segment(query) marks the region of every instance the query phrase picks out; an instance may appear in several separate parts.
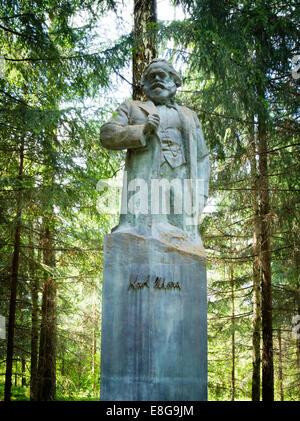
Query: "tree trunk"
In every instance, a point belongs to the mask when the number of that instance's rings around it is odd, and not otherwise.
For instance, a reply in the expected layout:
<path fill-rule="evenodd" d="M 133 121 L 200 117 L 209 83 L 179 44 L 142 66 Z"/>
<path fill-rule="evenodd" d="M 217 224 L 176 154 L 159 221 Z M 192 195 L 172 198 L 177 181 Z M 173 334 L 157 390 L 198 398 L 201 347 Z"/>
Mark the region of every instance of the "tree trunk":
<path fill-rule="evenodd" d="M 278 331 L 278 377 L 279 385 L 280 397 L 280 401 L 284 401 L 283 384 L 283 379 L 282 360 L 282 353 L 281 336 L 281 332 L 279 328 Z"/>
<path fill-rule="evenodd" d="M 253 328 L 252 335 L 252 362 L 253 366 L 252 379 L 252 401 L 260 401 L 260 366 L 261 362 L 260 351 L 260 340 L 261 318 L 261 288 L 260 263 L 259 259 L 260 249 L 259 245 L 260 243 L 260 225 L 259 214 L 258 191 L 256 155 L 256 146 L 254 128 L 254 123 L 250 128 L 249 157 L 251 169 L 252 187 L 253 194 L 252 195 L 252 206 L 254 218 L 253 221 L 253 254 L 254 256 L 252 269 L 253 273 L 253 320 L 252 324 Z"/>
<path fill-rule="evenodd" d="M 296 376 L 298 387 L 298 391 L 299 401 L 300 399 L 300 339 L 296 339 L 296 370 L 297 368 Z M 298 283 L 296 293 L 296 303 L 297 315 L 300 315 L 300 274 L 298 278 Z M 299 263 L 300 259 L 299 252 L 296 252 L 296 267 L 298 270 L 298 274 L 299 272 Z"/>
<path fill-rule="evenodd" d="M 37 374 L 38 352 L 38 333 L 39 335 L 38 326 L 38 300 L 39 284 L 37 276 L 34 258 L 34 244 L 30 235 L 29 241 L 30 251 L 29 265 L 30 281 L 31 299 L 32 303 L 31 324 L 31 349 L 30 372 L 30 400 L 36 400 L 35 396 L 36 392 L 37 380 Z M 41 253 L 39 248 L 38 255 L 38 260 L 40 263 L 40 257 Z"/>
<path fill-rule="evenodd" d="M 231 264 L 230 269 L 230 273 L 231 295 L 231 308 L 232 312 L 231 317 L 232 341 L 232 359 L 231 378 L 231 401 L 235 401 L 235 311 L 234 290 L 233 270 L 233 266 Z"/>
<path fill-rule="evenodd" d="M 24 156 L 24 138 L 22 138 L 20 148 L 19 167 L 17 179 L 19 186 L 17 191 L 16 206 L 16 224 L 14 238 L 14 246 L 12 262 L 11 283 L 10 303 L 8 327 L 7 344 L 6 364 L 5 383 L 5 392 L 4 401 L 10 401 L 11 397 L 12 375 L 12 369 L 14 346 L 15 319 L 16 309 L 16 302 L 19 267 L 20 242 L 21 240 L 21 225 L 22 203 L 22 188 L 20 184 L 23 176 Z"/>
<path fill-rule="evenodd" d="M 25 376 L 26 370 L 26 361 L 24 356 L 22 356 L 21 361 L 22 377 L 22 386 L 25 387 L 26 387 L 27 383 L 26 385 L 26 374 Z"/>
<path fill-rule="evenodd" d="M 140 81 L 145 68 L 156 56 L 157 52 L 156 45 L 155 28 L 155 24 L 157 21 L 157 11 L 156 0 L 134 0 L 134 44 L 132 61 L 133 59 L 133 100 L 144 100 L 144 95 L 140 85 Z"/>
<path fill-rule="evenodd" d="M 97 289 L 95 285 L 93 293 L 93 325 L 94 323 L 92 337 L 91 358 L 91 367 L 93 379 L 93 391 L 95 391 L 96 387 L 96 354 L 97 350 L 96 333 L 97 313 L 96 305 L 97 303 L 96 298 L 97 300 Z"/>
<path fill-rule="evenodd" d="M 258 137 L 259 159 L 260 185 L 260 218 L 261 234 L 260 257 L 262 280 L 262 337 L 263 341 L 262 348 L 262 395 L 263 401 L 274 401 L 274 380 L 273 357 L 272 319 L 272 296 L 271 273 L 270 233 L 270 217 L 269 194 L 267 151 L 267 137 L 265 115 L 259 115 L 258 122 Z M 263 99 L 262 93 L 258 96 Z"/>
<path fill-rule="evenodd" d="M 37 392 L 36 399 L 39 401 L 51 401 L 55 399 L 56 387 L 56 291 L 57 287 L 56 282 L 52 277 L 51 272 L 46 274 L 46 279 L 44 282 L 42 296 L 42 315 L 40 337 L 39 359 L 38 364 L 37 387 Z M 44 257 L 44 264 L 48 266 L 50 271 L 55 267 L 55 254 L 53 244 L 53 240 L 50 228 L 50 219 L 45 217 L 43 222 L 44 228 L 44 239 L 43 243 Z"/>
<path fill-rule="evenodd" d="M 265 34 L 261 21 L 258 25 L 257 36 L 259 42 L 257 46 L 257 71 L 259 72 L 257 82 L 257 114 L 258 130 L 259 180 L 260 204 L 259 209 L 261 234 L 260 239 L 260 263 L 262 282 L 262 293 L 261 297 L 262 315 L 262 397 L 263 401 L 274 401 L 274 379 L 273 356 L 272 319 L 272 295 L 271 272 L 270 232 L 270 215 L 269 192 L 267 142 L 267 131 L 268 111 L 265 102 L 265 68 L 264 57 L 261 46 L 265 45 Z"/>

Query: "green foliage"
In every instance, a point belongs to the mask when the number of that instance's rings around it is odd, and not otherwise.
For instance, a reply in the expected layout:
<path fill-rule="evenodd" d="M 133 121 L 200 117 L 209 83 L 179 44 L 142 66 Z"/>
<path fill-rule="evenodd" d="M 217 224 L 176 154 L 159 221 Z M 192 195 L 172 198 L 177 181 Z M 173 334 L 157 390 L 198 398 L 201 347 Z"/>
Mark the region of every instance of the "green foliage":
<path fill-rule="evenodd" d="M 74 0 L 1 0 L 0 54 L 5 60 L 5 77 L 0 77 L 0 311 L 8 320 L 11 270 L 15 230 L 19 220 L 17 203 L 21 204 L 21 239 L 13 371 L 13 400 L 29 400 L 31 335 L 34 285 L 38 288 L 38 324 L 40 328 L 42 286 L 44 278 L 51 275 L 57 286 L 57 356 L 56 360 L 57 400 L 98 400 L 100 383 L 101 279 L 103 236 L 115 224 L 111 217 L 97 213 L 96 205 L 99 195 L 95 187 L 99 179 L 111 178 L 122 166 L 124 153 L 107 153 L 99 144 L 99 128 L 114 104 L 110 97 L 111 78 L 128 65 L 131 58 L 132 34 L 122 36 L 115 42 L 101 40 L 98 33 L 102 17 L 110 10 L 117 11 L 118 3 L 114 1 Z M 275 399 L 280 399 L 278 330 L 282 335 L 282 361 L 284 400 L 298 400 L 296 340 L 291 335 L 291 317 L 299 311 L 297 296 L 299 285 L 299 145 L 297 81 L 291 77 L 292 59 L 298 49 L 297 30 L 298 13 L 295 1 L 263 1 L 177 0 L 189 14 L 186 20 L 157 25 L 159 41 L 176 64 L 187 64 L 188 71 L 184 74 L 184 87 L 178 97 L 179 102 L 195 110 L 200 118 L 210 152 L 212 172 L 210 187 L 211 211 L 204 215 L 200 229 L 208 257 L 209 400 L 231 400 L 233 391 L 232 368 L 234 363 L 234 399 L 251 400 L 253 283 L 253 196 L 259 173 L 251 174 L 251 128 L 256 127 L 258 113 L 263 113 L 267 127 L 272 263 L 274 348 L 275 352 Z M 46 220 L 54 239 L 55 267 L 44 263 L 42 241 Z M 0 397 L 4 394 L 5 341 L 0 341 Z M 19 176 L 21 154 L 25 155 L 23 173 Z M 174 39 L 174 49 L 168 49 L 168 39 Z M 262 86 L 265 96 L 257 94 Z M 264 58 L 259 64 L 257 56 Z"/>
<path fill-rule="evenodd" d="M 257 163 L 257 115 L 264 116 L 264 123 L 267 130 L 270 208 L 271 235 L 273 303 L 273 328 L 274 334 L 276 399 L 279 399 L 278 360 L 278 345 L 275 332 L 280 329 L 286 347 L 282 351 L 285 399 L 297 400 L 297 367 L 296 343 L 291 334 L 291 315 L 300 313 L 297 305 L 299 286 L 299 179 L 299 140 L 297 92 L 297 82 L 292 76 L 292 58 L 298 51 L 297 29 L 299 15 L 296 2 L 272 1 L 224 1 L 206 0 L 199 2 L 179 0 L 175 4 L 181 4 L 190 15 L 182 22 L 172 22 L 166 27 L 161 27 L 161 37 L 173 37 L 176 47 L 168 53 L 175 59 L 188 63 L 188 70 L 185 76 L 185 87 L 181 94 L 181 102 L 194 109 L 198 113 L 210 151 L 212 171 L 210 190 L 213 212 L 203 218 L 201 229 L 209 260 L 209 290 L 210 294 L 209 309 L 209 387 L 211 399 L 231 400 L 232 332 L 235 331 L 235 399 L 251 400 L 252 306 L 253 225 L 254 221 L 253 204 L 256 183 L 260 180 L 261 175 L 256 168 L 255 178 L 251 171 L 251 128 L 254 127 L 255 159 Z M 235 307 L 233 316 L 228 271 L 232 265 L 233 269 Z M 243 366 L 247 371 L 243 375 Z"/>
<path fill-rule="evenodd" d="M 10 287 L 11 260 L 14 247 L 14 233 L 18 219 L 17 206 L 21 206 L 21 239 L 15 336 L 16 386 L 12 391 L 13 399 L 29 399 L 32 298 L 33 287 L 36 281 L 40 307 L 43 279 L 50 274 L 57 284 L 57 397 L 73 399 L 80 398 L 92 399 L 99 397 L 99 346 L 101 278 L 103 236 L 111 226 L 110 220 L 96 211 L 97 194 L 96 185 L 99 179 L 111 177 L 120 166 L 122 155 L 117 153 L 110 156 L 103 151 L 99 143 L 99 128 L 107 111 L 101 105 L 115 67 L 120 68 L 128 61 L 130 46 L 128 39 L 122 38 L 115 45 L 101 44 L 94 53 L 89 51 L 98 38 L 95 26 L 102 14 L 116 5 L 113 1 L 19 1 L 1 2 L 1 25 L 0 29 L 1 53 L 5 60 L 5 77 L 0 79 L 0 189 L 1 193 L 0 216 L 0 313 L 8 319 Z M 46 220 L 54 241 L 55 267 L 45 264 L 42 241 Z M 6 342 L 0 341 L 1 360 L 5 363 Z M 83 101 L 92 97 L 99 109 L 86 106 Z M 85 14 L 88 24 L 80 26 L 80 14 Z M 25 372 L 19 373 L 21 358 L 26 362 Z M 20 158 L 23 153 L 24 167 L 20 177 Z M 27 385 L 21 389 L 20 380 L 26 378 Z"/>

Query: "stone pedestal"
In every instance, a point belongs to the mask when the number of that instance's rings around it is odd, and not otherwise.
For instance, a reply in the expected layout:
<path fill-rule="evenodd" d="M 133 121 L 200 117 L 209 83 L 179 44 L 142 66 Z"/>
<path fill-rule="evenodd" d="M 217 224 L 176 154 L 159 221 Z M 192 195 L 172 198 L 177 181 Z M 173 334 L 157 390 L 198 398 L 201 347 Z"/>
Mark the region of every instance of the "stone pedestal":
<path fill-rule="evenodd" d="M 207 309 L 206 286 L 206 263 L 204 251 L 194 247 L 182 247 L 151 238 L 146 239 L 129 233 L 115 233 L 106 235 L 104 257 L 102 328 L 101 363 L 101 381 L 100 400 L 112 401 L 207 401 Z"/>

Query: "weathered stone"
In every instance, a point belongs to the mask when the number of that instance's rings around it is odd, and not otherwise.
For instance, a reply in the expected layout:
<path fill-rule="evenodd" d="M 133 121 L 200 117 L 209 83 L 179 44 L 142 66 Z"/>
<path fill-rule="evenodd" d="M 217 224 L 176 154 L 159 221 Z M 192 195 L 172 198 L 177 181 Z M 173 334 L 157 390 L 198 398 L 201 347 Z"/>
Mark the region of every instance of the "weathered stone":
<path fill-rule="evenodd" d="M 141 81 L 147 100 L 143 101 L 124 102 L 116 111 L 111 119 L 101 127 L 100 139 L 103 146 L 111 150 L 127 149 L 120 220 L 112 235 L 106 235 L 104 257 L 102 331 L 101 370 L 101 399 L 117 401 L 123 400 L 184 401 L 207 400 L 207 351 L 206 260 L 198 228 L 199 218 L 207 200 L 209 173 L 209 157 L 200 123 L 195 112 L 174 102 L 176 90 L 181 84 L 180 76 L 166 60 L 156 59 L 146 68 Z"/>
<path fill-rule="evenodd" d="M 204 251 L 198 250 L 183 250 L 167 242 L 126 233 L 114 233 L 106 236 L 104 260 L 102 329 L 101 372 L 101 400 L 124 401 L 190 401 L 207 399 L 207 352 L 206 267 Z"/>
<path fill-rule="evenodd" d="M 141 82 L 147 97 L 147 101 L 127 101 L 120 105 L 110 120 L 101 127 L 100 138 L 101 143 L 105 148 L 113 150 L 127 149 L 121 212 L 119 224 L 114 230 L 121 232 L 134 232 L 138 234 L 160 238 L 164 231 L 169 232 L 171 227 L 189 236 L 190 242 L 201 244 L 201 240 L 198 228 L 198 218 L 206 204 L 208 193 L 208 182 L 210 173 L 208 152 L 200 123 L 195 112 L 186 107 L 178 105 L 175 101 L 176 88 L 181 84 L 179 76 L 170 64 L 163 60 L 157 59 L 147 67 Z M 170 189 L 164 189 L 159 198 L 152 194 L 155 183 L 162 181 L 170 184 L 177 183 Z M 146 188 L 146 192 L 141 199 L 134 202 L 134 198 L 139 194 L 138 189 L 142 190 L 140 185 L 142 181 Z M 165 213 L 161 210 L 170 204 L 170 211 Z M 157 230 L 160 223 L 162 229 Z"/>

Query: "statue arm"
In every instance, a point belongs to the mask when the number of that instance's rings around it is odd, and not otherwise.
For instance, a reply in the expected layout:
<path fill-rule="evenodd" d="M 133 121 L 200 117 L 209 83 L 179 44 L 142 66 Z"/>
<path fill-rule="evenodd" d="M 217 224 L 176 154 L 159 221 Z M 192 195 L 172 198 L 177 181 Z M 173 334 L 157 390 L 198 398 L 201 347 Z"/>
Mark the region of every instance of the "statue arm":
<path fill-rule="evenodd" d="M 119 106 L 111 119 L 101 127 L 100 134 L 100 142 L 105 148 L 114 150 L 129 149 L 140 148 L 146 146 L 146 139 L 143 133 L 144 128 L 144 124 L 130 125 L 130 103 L 125 102 Z"/>

